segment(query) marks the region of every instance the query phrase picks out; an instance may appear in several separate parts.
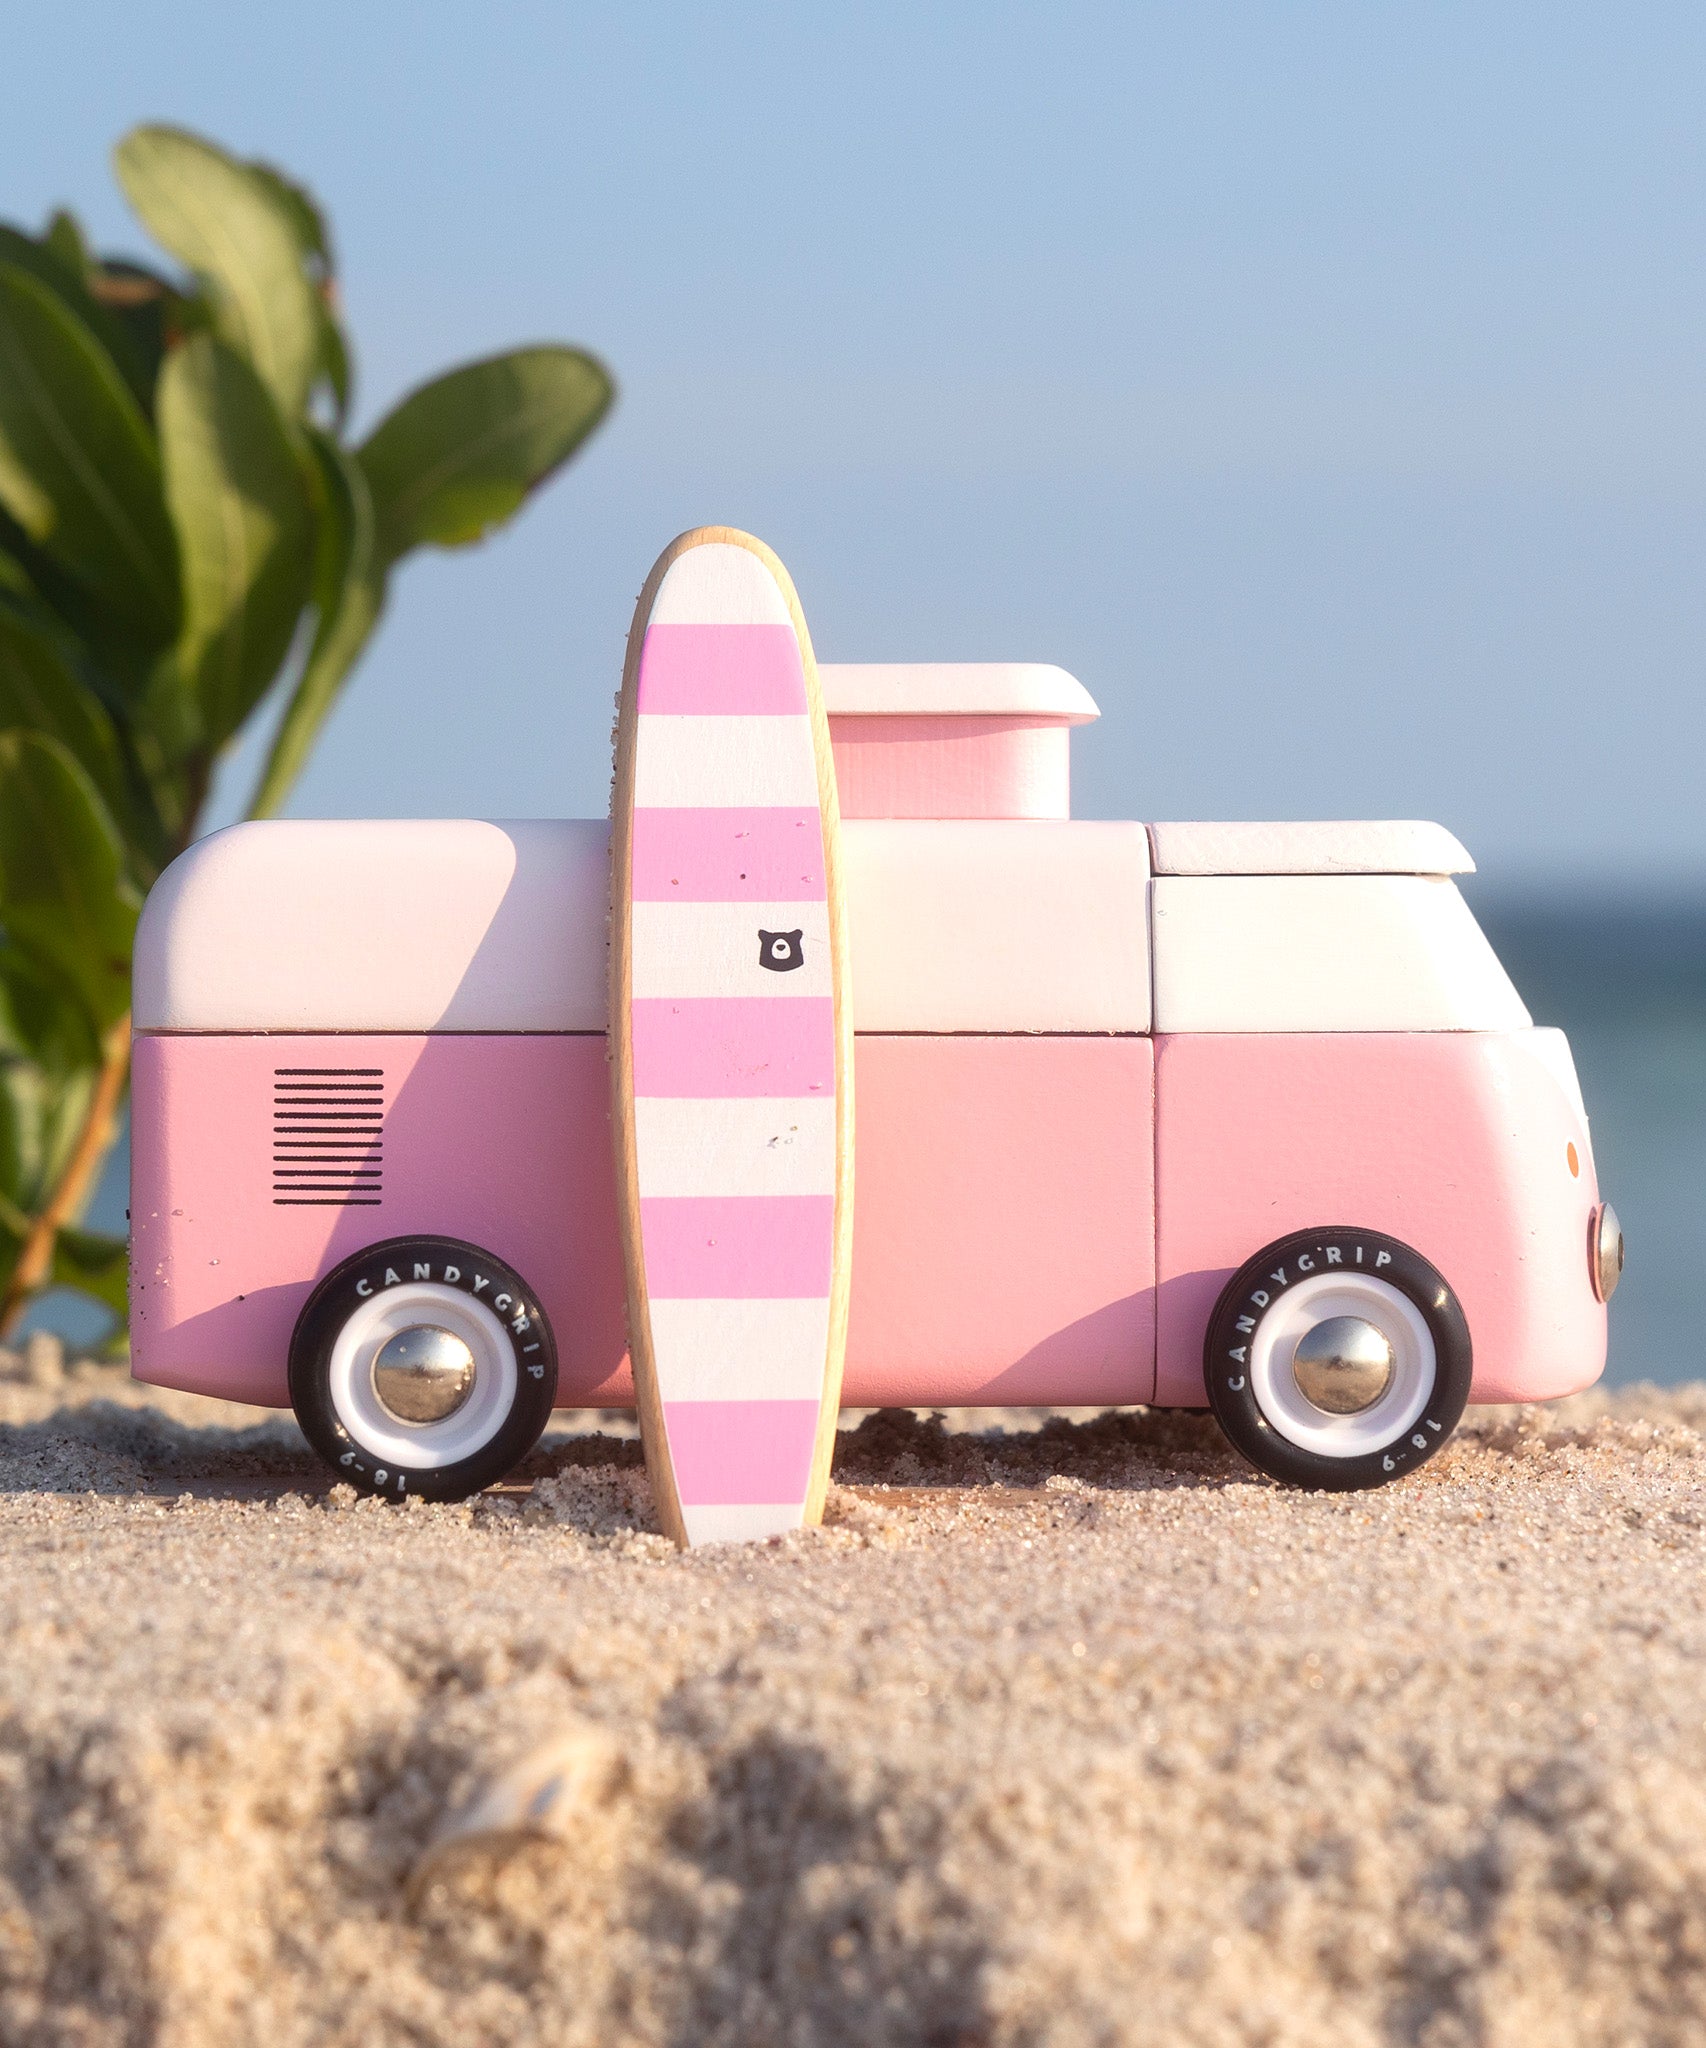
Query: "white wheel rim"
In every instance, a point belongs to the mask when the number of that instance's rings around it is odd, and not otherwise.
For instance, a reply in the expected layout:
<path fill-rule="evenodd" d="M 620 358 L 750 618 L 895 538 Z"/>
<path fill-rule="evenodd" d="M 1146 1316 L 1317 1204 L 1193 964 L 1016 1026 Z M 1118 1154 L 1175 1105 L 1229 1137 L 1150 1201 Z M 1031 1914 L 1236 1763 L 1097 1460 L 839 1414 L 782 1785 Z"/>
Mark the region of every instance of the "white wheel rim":
<path fill-rule="evenodd" d="M 1251 1336 L 1248 1368 L 1252 1393 L 1269 1426 L 1295 1446 L 1330 1458 L 1353 1458 L 1383 1448 L 1419 1421 L 1435 1386 L 1438 1355 L 1426 1320 L 1413 1302 L 1389 1283 L 1371 1275 L 1326 1273 L 1298 1282 L 1274 1301 Z M 1368 1408 L 1354 1414 L 1330 1415 L 1308 1401 L 1296 1384 L 1292 1363 L 1300 1339 L 1319 1322 L 1338 1316 L 1361 1318 L 1379 1329 L 1391 1345 L 1394 1362 L 1391 1380 L 1383 1394 Z"/>
<path fill-rule="evenodd" d="M 505 1327 L 487 1305 L 453 1288 L 437 1283 L 414 1282 L 388 1288 L 357 1305 L 332 1345 L 328 1388 L 336 1415 L 354 1442 L 380 1464 L 409 1470 L 440 1469 L 475 1454 L 495 1437 L 515 1404 L 518 1382 L 515 1358 Z M 474 1360 L 474 1382 L 461 1406 L 438 1422 L 411 1425 L 393 1416 L 380 1401 L 373 1384 L 373 1364 L 384 1344 L 401 1331 L 422 1324 L 449 1330 L 466 1344 Z"/>

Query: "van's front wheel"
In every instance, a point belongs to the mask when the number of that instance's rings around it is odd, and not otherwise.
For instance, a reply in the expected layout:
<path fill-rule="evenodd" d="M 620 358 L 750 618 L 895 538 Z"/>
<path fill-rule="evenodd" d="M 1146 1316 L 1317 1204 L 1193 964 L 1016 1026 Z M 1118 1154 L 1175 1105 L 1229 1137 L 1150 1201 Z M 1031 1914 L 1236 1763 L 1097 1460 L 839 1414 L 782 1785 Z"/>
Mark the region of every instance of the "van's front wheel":
<path fill-rule="evenodd" d="M 1441 1274 L 1415 1250 L 1381 1233 L 1343 1228 L 1299 1231 L 1265 1248 L 1234 1275 L 1219 1299 L 1205 1338 L 1205 1376 L 1211 1406 L 1236 1448 L 1257 1468 L 1289 1484 L 1325 1490 L 1364 1490 L 1414 1471 L 1451 1435 L 1468 1399 L 1472 1365 L 1470 1335 L 1460 1304 Z"/>
<path fill-rule="evenodd" d="M 420 1236 L 385 1240 L 349 1258 L 318 1284 L 299 1317 L 290 1347 L 289 1380 L 293 1410 L 311 1445 L 341 1478 L 362 1491 L 394 1499 L 460 1500 L 499 1480 L 529 1452 L 546 1426 L 556 1396 L 557 1366 L 552 1333 L 537 1300 L 514 1269 L 472 1245 L 448 1238 Z"/>

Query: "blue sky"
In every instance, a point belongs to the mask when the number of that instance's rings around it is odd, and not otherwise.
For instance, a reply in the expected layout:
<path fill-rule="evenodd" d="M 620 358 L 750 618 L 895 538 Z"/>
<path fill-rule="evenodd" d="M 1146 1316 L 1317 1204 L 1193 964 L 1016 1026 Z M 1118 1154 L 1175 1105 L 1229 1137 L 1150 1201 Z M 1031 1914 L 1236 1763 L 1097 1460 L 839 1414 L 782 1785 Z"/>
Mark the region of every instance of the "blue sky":
<path fill-rule="evenodd" d="M 137 118 L 174 118 L 303 176 L 333 214 L 368 421 L 414 380 L 467 355 L 546 336 L 593 346 L 621 379 L 620 410 L 583 459 L 496 544 L 415 564 L 294 805 L 299 814 L 591 814 L 606 806 L 608 713 L 633 597 L 656 551 L 684 525 L 727 520 L 764 534 L 792 567 L 823 659 L 1054 659 L 1086 681 L 1105 718 L 1078 742 L 1077 808 L 1101 817 L 1436 815 L 1461 832 L 1492 882 L 1651 876 L 1706 883 L 1705 597 L 1706 12 L 1686 6 L 1274 5 L 691 8 L 124 5 L 16 9 L 8 23 L 0 212 L 27 221 L 68 200 L 109 247 L 139 246 L 105 163 L 109 143 Z"/>

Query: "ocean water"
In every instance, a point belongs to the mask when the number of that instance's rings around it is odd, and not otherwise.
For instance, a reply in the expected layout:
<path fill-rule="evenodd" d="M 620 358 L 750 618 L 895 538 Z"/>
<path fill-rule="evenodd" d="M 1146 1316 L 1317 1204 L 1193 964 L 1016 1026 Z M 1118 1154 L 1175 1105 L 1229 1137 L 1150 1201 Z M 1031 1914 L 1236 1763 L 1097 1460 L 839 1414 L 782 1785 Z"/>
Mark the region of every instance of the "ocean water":
<path fill-rule="evenodd" d="M 1664 1384 L 1706 1375 L 1698 1303 L 1706 1283 L 1706 902 L 1638 894 L 1589 900 L 1504 895 L 1471 880 L 1465 893 L 1538 1023 L 1560 1025 L 1569 1035 L 1586 1101 L 1601 1190 L 1617 1207 L 1628 1244 L 1628 1266 L 1611 1308 L 1608 1384 L 1651 1378 Z M 31 1318 L 84 1343 L 97 1336 L 102 1319 L 62 1297 L 42 1303 Z M 128 1163 L 122 1147 L 111 1162 L 91 1218 L 101 1228 L 123 1229 Z"/>
<path fill-rule="evenodd" d="M 1706 1276 L 1706 901 L 1632 893 L 1583 901 L 1502 895 L 1473 883 L 1464 891 L 1538 1023 L 1560 1025 L 1569 1036 L 1586 1103 L 1599 1183 L 1624 1224 L 1627 1268 L 1610 1308 L 1609 1385 L 1647 1378 L 1665 1384 L 1706 1376 L 1698 1306 Z"/>

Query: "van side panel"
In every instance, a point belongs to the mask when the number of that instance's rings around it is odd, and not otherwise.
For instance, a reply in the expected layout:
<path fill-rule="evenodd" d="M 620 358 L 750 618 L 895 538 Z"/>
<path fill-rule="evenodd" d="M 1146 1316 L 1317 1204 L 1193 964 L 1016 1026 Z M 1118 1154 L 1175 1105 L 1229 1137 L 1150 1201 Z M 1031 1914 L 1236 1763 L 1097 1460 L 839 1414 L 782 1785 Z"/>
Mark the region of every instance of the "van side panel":
<path fill-rule="evenodd" d="M 1157 1038 L 1158 1400 L 1167 1406 L 1204 1403 L 1202 1338 L 1215 1302 L 1230 1274 L 1265 1245 L 1297 1228 L 1357 1225 L 1397 1236 L 1435 1264 L 1460 1298 L 1470 1329 L 1474 1358 L 1473 1401 L 1546 1400 L 1582 1389 L 1600 1376 L 1606 1352 L 1606 1311 L 1592 1293 L 1587 1254 L 1589 1219 L 1598 1197 L 1588 1133 L 1552 1031 L 1490 1033 L 1183 1035 Z"/>
<path fill-rule="evenodd" d="M 133 1375 L 142 1380 L 260 1404 L 287 1405 L 287 1354 L 294 1322 L 315 1281 L 352 1252 L 380 1238 L 426 1231 L 460 1237 L 505 1258 L 538 1290 L 558 1343 L 562 1400 L 593 1405 L 631 1402 L 608 1116 L 609 1084 L 604 1035 L 256 1035 L 148 1034 L 137 1038 L 133 1081 L 131 1317 Z M 380 1069 L 384 1115 L 379 1206 L 281 1206 L 275 1198 L 274 1095 L 286 1070 Z"/>
<path fill-rule="evenodd" d="M 1152 1397 L 1155 1330 L 1153 1231 L 1153 1058 L 1151 1041 L 1140 1037 L 860 1036 L 856 1042 L 856 1162 L 852 1301 L 843 1397 L 848 1405 L 1127 1404 Z"/>
<path fill-rule="evenodd" d="M 344 1257 L 379 1238 L 426 1231 L 465 1238 L 508 1260 L 539 1290 L 559 1348 L 561 1405 L 630 1405 L 603 1035 L 142 1034 L 136 1042 L 132 1134 L 132 1362 L 136 1378 L 229 1399 L 284 1406 L 290 1331 L 314 1283 Z M 844 1396 L 850 1406 L 1133 1402 L 1149 1398 L 1154 1369 L 1153 1062 L 1149 1040 L 1133 1037 L 860 1036 L 856 1052 L 857 1181 L 853 1296 Z M 274 1194 L 303 1176 L 275 1159 L 275 1101 L 310 1069 L 379 1068 L 385 1095 L 378 1206 L 318 1206 Z"/>

